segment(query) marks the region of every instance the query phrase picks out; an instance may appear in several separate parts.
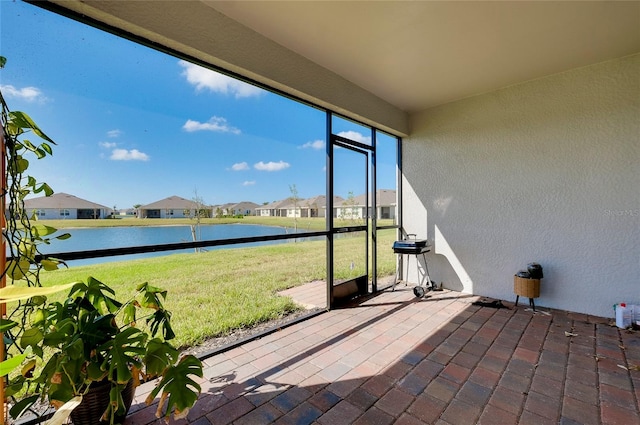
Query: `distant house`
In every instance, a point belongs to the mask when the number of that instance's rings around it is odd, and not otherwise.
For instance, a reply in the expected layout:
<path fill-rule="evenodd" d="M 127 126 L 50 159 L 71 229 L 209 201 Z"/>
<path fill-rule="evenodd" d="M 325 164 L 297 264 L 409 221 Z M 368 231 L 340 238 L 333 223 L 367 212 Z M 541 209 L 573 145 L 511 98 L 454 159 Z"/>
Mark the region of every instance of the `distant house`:
<path fill-rule="evenodd" d="M 212 217 L 212 211 L 211 207 L 199 204 L 193 201 L 176 196 L 172 196 L 137 208 L 139 212 L 138 218 L 186 218 L 195 217 L 199 213 L 201 217 Z"/>
<path fill-rule="evenodd" d="M 239 215 L 248 216 L 256 214 L 256 209 L 260 205 L 253 202 L 248 201 L 244 201 L 232 205 L 229 209 L 231 215 Z"/>
<path fill-rule="evenodd" d="M 298 200 L 295 206 L 293 202 L 287 205 L 287 216 L 292 217 L 300 217 L 304 218 L 309 217 L 326 217 L 326 196 L 321 195 L 310 198 Z M 338 196 L 334 196 L 334 205 L 339 205 L 344 201 L 342 197 Z"/>
<path fill-rule="evenodd" d="M 269 216 L 274 217 L 296 217 L 300 218 L 311 217 L 326 217 L 326 198 L 323 194 L 311 198 L 294 200 L 291 197 L 268 204 L 256 207 L 256 215 L 265 217 Z M 334 205 L 342 204 L 343 198 L 336 196 L 334 198 Z"/>
<path fill-rule="evenodd" d="M 274 206 L 275 202 L 267 204 L 263 205 L 262 205 L 256 208 L 256 214 L 257 216 L 266 217 L 271 216 L 271 213 L 273 210 L 272 206 Z"/>
<path fill-rule="evenodd" d="M 128 208 L 126 209 L 122 209 L 118 210 L 118 216 L 123 217 L 135 217 L 137 214 L 137 210 L 133 208 Z"/>
<path fill-rule="evenodd" d="M 231 207 L 235 204 L 231 203 L 226 203 L 224 204 L 212 206 L 213 214 L 213 216 L 218 217 L 222 217 L 230 215 Z"/>
<path fill-rule="evenodd" d="M 366 217 L 371 217 L 373 211 L 372 206 L 373 202 L 371 193 L 369 193 L 369 200 L 365 203 L 366 197 L 365 193 L 352 198 L 343 200 L 340 204 L 334 204 L 335 213 L 338 218 L 349 219 L 362 219 Z M 381 189 L 376 191 L 376 217 L 379 219 L 394 219 L 396 216 L 396 209 L 397 205 L 396 198 L 396 190 Z M 365 204 L 369 205 L 368 215 L 365 208 Z"/>
<path fill-rule="evenodd" d="M 65 193 L 56 193 L 52 195 L 34 198 L 25 200 L 25 210 L 31 214 L 32 212 L 39 219 L 99 219 L 108 217 L 111 213 L 111 208 Z"/>
<path fill-rule="evenodd" d="M 282 200 L 273 202 L 269 204 L 257 207 L 256 210 L 256 214 L 263 217 L 287 217 L 287 208 L 293 201 L 289 198 Z"/>
<path fill-rule="evenodd" d="M 313 217 L 326 217 L 326 198 L 323 194 L 312 198 L 293 200 L 291 197 L 265 205 L 255 207 L 256 215 L 264 217 L 288 217 L 292 218 L 296 217 L 300 218 Z M 334 198 L 334 205 L 339 205 L 343 202 L 343 198 L 336 196 Z"/>

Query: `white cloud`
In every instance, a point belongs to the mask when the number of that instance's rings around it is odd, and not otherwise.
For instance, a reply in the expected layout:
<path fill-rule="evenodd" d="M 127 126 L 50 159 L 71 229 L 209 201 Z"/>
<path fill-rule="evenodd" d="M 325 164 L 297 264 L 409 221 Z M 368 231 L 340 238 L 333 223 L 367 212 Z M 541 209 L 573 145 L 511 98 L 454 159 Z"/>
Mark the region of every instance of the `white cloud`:
<path fill-rule="evenodd" d="M 238 98 L 242 98 L 256 96 L 260 96 L 264 91 L 257 87 L 216 72 L 191 63 L 182 60 L 177 63 L 184 69 L 182 75 L 186 78 L 187 82 L 196 87 L 196 90 L 201 91 L 207 89 L 210 91 L 225 94 L 231 94 Z"/>
<path fill-rule="evenodd" d="M 255 184 L 256 182 L 254 181 L 246 181 L 241 185 L 246 186 L 256 185 Z"/>
<path fill-rule="evenodd" d="M 258 170 L 265 171 L 280 171 L 290 167 L 290 164 L 286 162 L 282 161 L 276 162 L 270 162 L 266 163 L 262 161 L 259 162 L 255 164 L 254 163 L 254 168 Z"/>
<path fill-rule="evenodd" d="M 124 149 L 114 149 L 110 158 L 111 160 L 126 161 L 134 160 L 137 161 L 148 161 L 149 157 L 148 155 L 135 149 L 130 150 Z"/>
<path fill-rule="evenodd" d="M 114 142 L 101 142 L 99 143 L 100 147 L 107 149 L 112 149 L 116 147 L 118 145 Z"/>
<path fill-rule="evenodd" d="M 231 169 L 234 171 L 239 171 L 248 170 L 249 168 L 247 162 L 239 162 L 241 163 L 236 163 L 232 165 Z"/>
<path fill-rule="evenodd" d="M 366 144 L 370 144 L 371 142 L 371 137 L 364 136 L 360 133 L 355 131 L 344 131 L 346 132 L 342 132 L 338 133 L 338 136 L 344 137 L 354 141 Z"/>
<path fill-rule="evenodd" d="M 234 127 L 228 125 L 227 120 L 222 117 L 213 116 L 205 123 L 189 119 L 187 121 L 183 126 L 183 130 L 188 132 L 203 131 L 210 131 L 228 133 L 236 134 L 240 134 L 240 130 Z"/>
<path fill-rule="evenodd" d="M 325 146 L 325 141 L 323 140 L 314 140 L 316 141 L 311 141 L 304 144 L 299 147 L 303 149 L 309 148 L 317 150 L 322 150 Z"/>
<path fill-rule="evenodd" d="M 29 102 L 38 102 L 43 103 L 48 100 L 41 91 L 41 90 L 36 87 L 26 87 L 19 89 L 11 85 L 0 85 L 0 89 L 7 98 L 15 98 L 23 100 Z"/>
<path fill-rule="evenodd" d="M 122 136 L 122 131 L 118 129 L 114 129 L 107 132 L 107 136 L 110 138 L 115 138 L 120 136 L 121 134 Z"/>

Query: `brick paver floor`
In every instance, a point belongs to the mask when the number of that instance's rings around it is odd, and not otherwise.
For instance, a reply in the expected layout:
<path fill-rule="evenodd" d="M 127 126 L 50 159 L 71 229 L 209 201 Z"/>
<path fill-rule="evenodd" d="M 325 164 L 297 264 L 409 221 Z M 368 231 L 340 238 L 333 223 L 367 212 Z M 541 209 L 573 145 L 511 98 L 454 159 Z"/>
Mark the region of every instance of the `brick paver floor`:
<path fill-rule="evenodd" d="M 640 393 L 640 334 L 612 327 L 607 319 L 541 308 L 535 313 L 523 306 L 498 309 L 471 305 L 480 298 L 449 291 L 437 292 L 428 298 L 416 299 L 409 287 L 398 286 L 395 291 L 386 291 L 355 307 L 333 310 L 204 360 L 206 366 L 200 399 L 186 419 L 177 422 L 197 425 L 240 424 L 442 424 L 609 424 L 640 425 L 639 403 Z M 138 392 L 126 425 L 160 423 L 154 416 L 155 406 L 145 407 L 142 403 L 149 389 L 143 385 Z"/>

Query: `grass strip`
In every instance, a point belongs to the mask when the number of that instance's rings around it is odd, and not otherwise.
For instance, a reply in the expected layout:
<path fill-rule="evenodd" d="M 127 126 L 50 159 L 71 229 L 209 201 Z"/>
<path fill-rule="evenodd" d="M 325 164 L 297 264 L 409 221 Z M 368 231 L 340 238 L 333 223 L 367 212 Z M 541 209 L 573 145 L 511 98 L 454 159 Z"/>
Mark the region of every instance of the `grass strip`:
<path fill-rule="evenodd" d="M 291 299 L 276 295 L 279 291 L 313 281 L 326 279 L 326 243 L 322 241 L 308 241 L 246 248 L 241 247 L 197 253 L 177 254 L 145 259 L 81 266 L 41 273 L 41 280 L 44 286 L 56 285 L 86 279 L 89 275 L 111 286 L 122 300 L 133 293 L 137 284 L 147 281 L 153 285 L 168 290 L 166 306 L 173 313 L 172 322 L 177 335 L 176 345 L 182 347 L 197 345 L 208 338 L 227 334 L 236 329 L 247 328 L 269 320 L 281 317 L 299 308 Z M 352 277 L 354 253 L 363 252 L 363 237 L 346 238 L 335 245 L 335 279 Z M 395 257 L 391 248 L 395 235 L 395 229 L 378 231 L 378 275 L 383 276 L 395 273 Z"/>

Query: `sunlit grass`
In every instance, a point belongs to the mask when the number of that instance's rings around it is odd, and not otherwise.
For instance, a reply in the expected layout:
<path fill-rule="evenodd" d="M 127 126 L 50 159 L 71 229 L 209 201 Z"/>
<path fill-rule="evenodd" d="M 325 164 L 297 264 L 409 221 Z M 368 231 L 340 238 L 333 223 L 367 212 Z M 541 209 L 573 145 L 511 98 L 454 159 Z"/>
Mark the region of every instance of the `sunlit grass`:
<path fill-rule="evenodd" d="M 183 347 L 195 345 L 210 337 L 224 335 L 236 329 L 249 327 L 282 316 L 299 308 L 291 299 L 276 295 L 278 291 L 316 280 L 326 280 L 326 243 L 322 241 L 310 241 L 245 248 L 241 247 L 198 253 L 177 254 L 138 260 L 106 263 L 82 266 L 42 273 L 42 284 L 48 286 L 86 279 L 89 275 L 111 286 L 122 300 L 133 294 L 138 283 L 145 282 L 169 291 L 165 306 L 173 313 L 172 320 L 177 336 L 176 345 Z M 363 238 L 353 238 L 345 237 L 336 246 L 336 279 L 350 277 L 350 259 L 357 252 L 363 252 Z M 378 233 L 379 252 L 378 259 L 378 272 L 381 276 L 395 273 L 395 257 L 391 249 L 396 230 L 383 230 Z"/>

